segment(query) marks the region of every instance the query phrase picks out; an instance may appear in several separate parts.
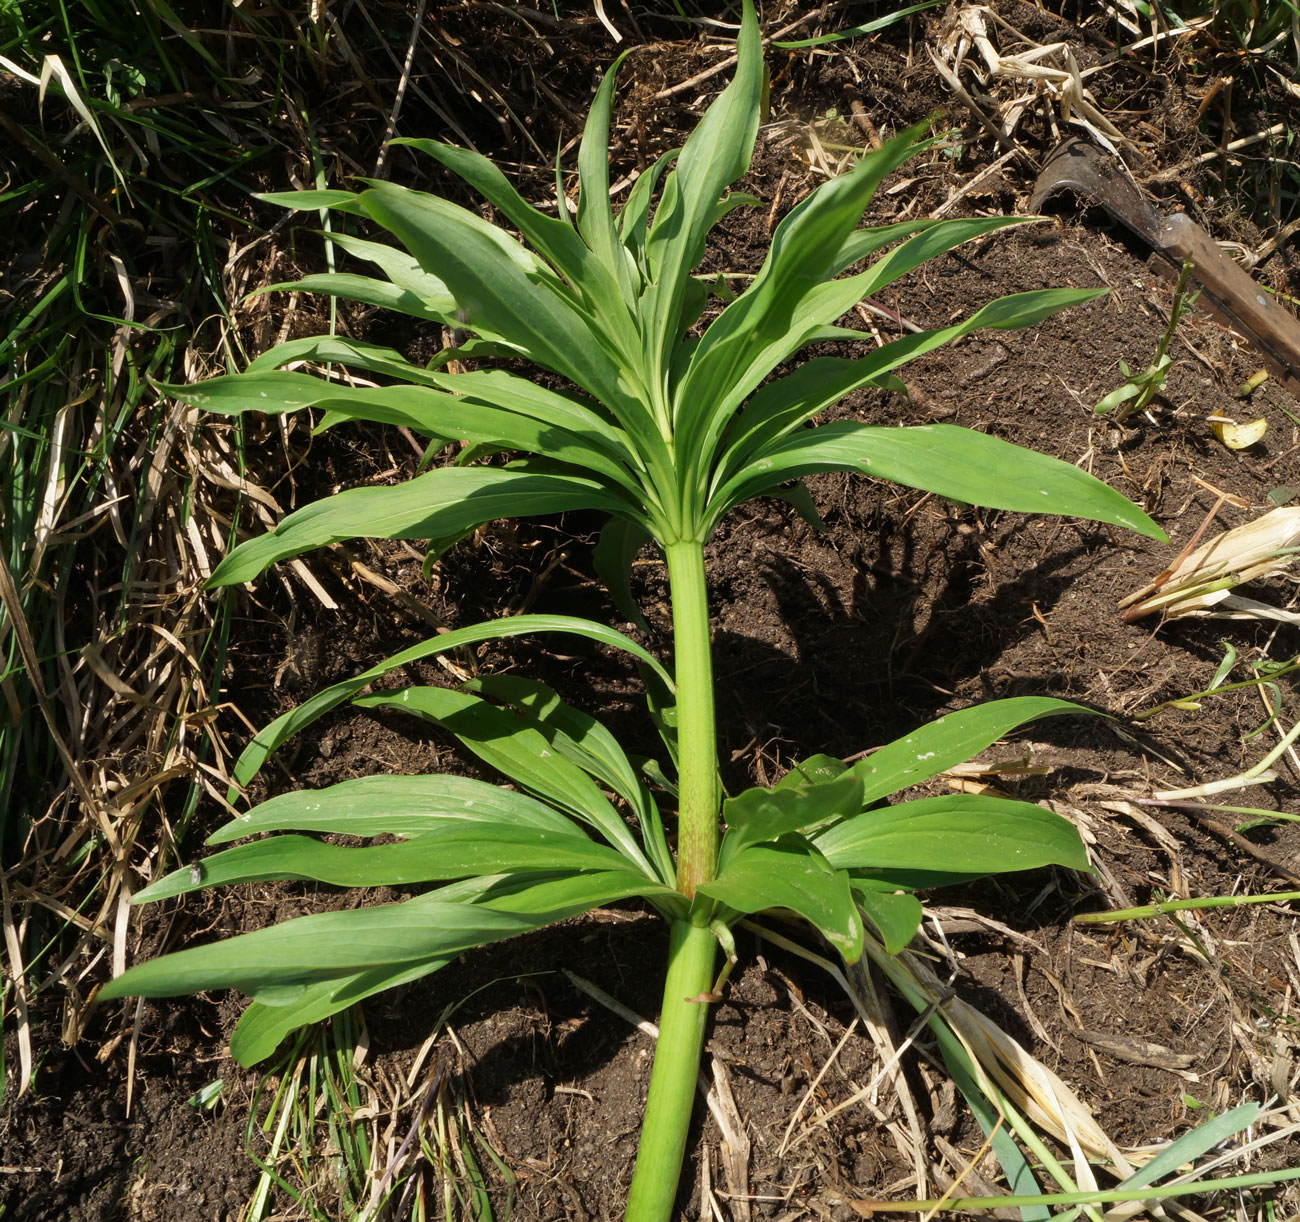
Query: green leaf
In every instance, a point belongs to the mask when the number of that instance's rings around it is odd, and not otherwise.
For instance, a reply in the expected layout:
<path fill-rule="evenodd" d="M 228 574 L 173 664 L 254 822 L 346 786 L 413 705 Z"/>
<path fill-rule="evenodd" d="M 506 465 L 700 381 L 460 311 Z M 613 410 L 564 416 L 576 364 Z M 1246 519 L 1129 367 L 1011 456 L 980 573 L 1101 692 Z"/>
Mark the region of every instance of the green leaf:
<path fill-rule="evenodd" d="M 716 426 L 727 422 L 727 451 L 720 465 L 728 475 L 756 451 L 810 419 L 854 390 L 883 383 L 891 370 L 982 325 L 1007 326 L 1006 322 L 981 323 L 979 319 L 991 317 L 980 312 L 954 327 L 925 332 L 886 344 L 855 360 L 816 358 L 760 388 L 733 421 L 730 414 L 739 401 L 736 393 L 729 393 L 719 408 Z M 1020 223 L 1023 218 L 980 218 L 934 223 L 878 261 L 866 272 L 836 284 L 830 316 L 837 318 L 849 296 L 856 300 L 878 291 L 894 279 L 940 253 L 1009 224 Z M 858 343 L 869 339 L 864 333 L 838 330 L 832 335 L 809 329 L 807 314 L 800 312 L 789 333 L 789 352 L 813 339 L 845 338 Z M 839 286 L 850 285 L 852 292 L 841 298 Z M 1077 300 L 1090 300 L 1096 292 L 1083 292 Z M 853 236 L 877 234 L 875 230 L 867 230 Z M 1023 317 L 1037 319 L 1037 314 L 1027 313 Z"/>
<path fill-rule="evenodd" d="M 419 836 L 436 829 L 440 823 L 451 821 L 464 824 L 509 822 L 543 831 L 556 832 L 573 831 L 569 819 L 529 796 L 470 778 L 442 774 L 411 776 L 381 774 L 351 779 L 323 789 L 303 789 L 273 797 L 219 828 L 205 842 L 213 846 L 264 832 L 293 830 L 345 834 L 366 838 L 382 835 Z"/>
<path fill-rule="evenodd" d="M 706 468 L 716 438 L 736 407 L 773 368 L 799 346 L 808 328 L 799 311 L 811 290 L 836 273 L 836 256 L 859 220 L 881 180 L 914 152 L 918 128 L 912 128 L 860 160 L 855 168 L 822 184 L 784 218 L 778 226 L 762 268 L 744 293 L 718 316 L 707 329 L 675 394 L 675 411 L 683 453 L 700 456 L 699 467 Z M 711 405 L 709 412 L 699 410 L 699 404 Z"/>
<path fill-rule="evenodd" d="M 856 887 L 892 893 L 897 891 L 918 892 L 947 887 L 960 886 L 988 877 L 987 871 L 963 872 L 955 869 L 929 868 L 920 870 L 890 869 L 854 869 L 849 871 L 852 884 Z"/>
<path fill-rule="evenodd" d="M 248 1068 L 271 1056 L 286 1036 L 302 1026 L 325 1019 L 374 994 L 415 980 L 447 965 L 455 956 L 442 956 L 395 968 L 386 967 L 305 986 L 298 1000 L 288 1004 L 272 1005 L 252 1000 L 240 1018 L 230 1040 L 230 1053 L 238 1063 Z"/>
<path fill-rule="evenodd" d="M 830 867 L 825 860 L 800 837 L 791 836 L 779 844 L 754 844 L 734 856 L 714 881 L 698 885 L 697 891 L 740 913 L 751 914 L 774 908 L 788 909 L 804 917 L 817 928 L 848 961 L 855 961 L 861 955 L 863 933 L 861 920 L 850 889 L 847 875 Z"/>
<path fill-rule="evenodd" d="M 644 496 L 641 485 L 622 464 L 607 457 L 605 446 L 591 444 L 589 438 L 469 394 L 455 395 L 424 387 L 401 385 L 377 388 L 350 388 L 308 377 L 318 388 L 312 404 L 331 414 L 331 424 L 341 419 L 368 421 L 402 427 L 437 438 L 453 438 L 474 445 L 529 452 L 574 469 L 575 476 L 596 476 L 621 487 L 635 503 Z M 294 410 L 293 406 L 279 407 L 263 391 L 260 399 L 245 406 L 266 411 Z M 260 378 L 303 376 L 291 374 L 262 374 Z"/>
<path fill-rule="evenodd" d="M 579 149 L 578 169 L 579 187 L 576 220 L 577 229 L 600 264 L 616 277 L 628 306 L 635 302 L 639 285 L 633 282 L 634 262 L 620 241 L 611 206 L 608 157 L 610 116 L 617 72 L 627 52 L 623 53 L 604 75 L 588 115 Z"/>
<path fill-rule="evenodd" d="M 354 677 L 324 689 L 296 708 L 282 715 L 259 732 L 240 755 L 231 774 L 235 785 L 244 787 L 257 774 L 265 760 L 278 746 L 333 708 L 392 671 L 424 659 L 484 641 L 538 633 L 563 632 L 585 637 L 627 652 L 650 668 L 669 692 L 673 690 L 672 679 L 657 659 L 641 646 L 623 634 L 602 624 L 576 617 L 547 615 L 521 615 L 481 623 L 454 630 L 406 649 Z M 237 797 L 237 791 L 231 790 L 230 801 Z"/>
<path fill-rule="evenodd" d="M 352 273 L 336 272 L 310 274 L 296 281 L 282 282 L 266 286 L 249 296 L 272 292 L 305 292 L 338 297 L 436 323 L 446 324 L 450 314 L 424 298 L 384 280 Z"/>
<path fill-rule="evenodd" d="M 834 262 L 835 274 L 839 274 L 887 246 L 930 228 L 950 223 L 940 219 L 915 219 L 854 230 L 842 244 Z M 932 141 L 919 141 L 916 147 L 919 151 L 929 146 Z"/>
<path fill-rule="evenodd" d="M 855 304 L 934 255 L 996 228 L 1021 222 L 1020 218 L 999 217 L 945 222 L 925 228 L 863 272 L 847 278 L 817 284 L 792 297 L 755 326 L 753 337 L 743 331 L 732 339 L 732 350 L 744 357 L 732 380 L 716 387 L 713 411 L 698 449 L 711 455 L 718 437 L 746 396 L 781 362 L 806 345 L 839 336 L 861 342 L 869 338 L 863 333 L 828 330 L 828 325 Z M 983 325 L 998 328 L 1029 325 L 1070 304 L 1090 299 L 1105 290 L 1081 292 L 1050 290 L 1041 295 L 1027 294 L 1001 300 L 1015 303 L 1000 309 L 997 301 L 956 326 L 897 340 L 874 351 L 854 368 L 855 378 L 847 389 L 879 384 L 891 369 Z M 783 432 L 812 415 L 808 413 L 784 424 Z M 906 155 L 912 151 L 906 144 L 894 153 Z"/>
<path fill-rule="evenodd" d="M 410 982 L 445 966 L 453 956 L 442 956 L 396 967 L 383 967 L 304 986 L 295 998 L 282 991 L 262 995 L 278 1002 L 252 1001 L 238 1025 L 231 1041 L 231 1051 L 241 1065 L 250 1066 L 271 1055 L 285 1035 L 306 1023 L 319 1021 L 378 992 Z M 496 910 L 514 913 L 536 928 L 612 902 L 647 893 L 645 880 L 626 870 L 612 873 L 596 872 L 550 876 L 543 874 L 494 879 L 475 879 L 441 888 L 436 894 L 445 901 L 477 902 Z M 685 915 L 685 901 L 675 893 L 649 892 L 649 899 L 662 909 L 680 908 L 676 915 Z"/>
<path fill-rule="evenodd" d="M 470 370 L 451 375 L 435 374 L 430 376 L 431 383 L 474 402 L 496 406 L 579 435 L 591 446 L 601 448 L 612 458 L 633 467 L 641 464 L 641 459 L 630 443 L 626 432 L 617 425 L 601 405 L 589 399 L 538 385 L 535 380 L 502 370 Z"/>
<path fill-rule="evenodd" d="M 725 872 L 726 864 L 736 855 L 755 843 L 775 840 L 789 833 L 814 827 L 832 818 L 855 814 L 862 809 L 862 781 L 850 771 L 832 779 L 779 786 L 775 788 L 753 788 L 725 801 L 722 810 L 727 829 L 720 855 L 720 872 Z"/>
<path fill-rule="evenodd" d="M 810 784 L 833 780 L 844 774 L 850 768 L 845 762 L 835 757 L 823 754 L 817 754 L 795 764 L 777 783 L 775 788 L 782 789 L 806 786 Z"/>
<path fill-rule="evenodd" d="M 865 386 L 883 384 L 890 371 L 980 328 L 1007 329 L 1032 325 L 1062 309 L 1094 299 L 1107 290 L 1044 290 L 1000 298 L 950 327 L 907 335 L 854 360 L 816 360 L 805 374 L 806 365 L 760 389 L 738 419 L 730 424 L 728 448 L 713 486 L 723 490 L 709 495 L 714 508 L 709 520 L 714 523 L 728 507 L 759 494 L 764 483 L 765 461 L 782 446 L 806 444 L 807 434 L 786 435 L 849 392 Z M 858 275 L 827 283 L 807 294 L 796 312 L 789 336 L 803 335 L 793 341 L 790 351 L 812 341 L 865 339 L 862 333 L 824 326 L 863 296 L 879 286 L 880 275 L 874 267 Z M 736 500 L 736 484 L 742 480 L 745 488 Z M 717 411 L 717 423 L 730 421 Z M 917 241 L 929 238 L 924 232 Z"/>
<path fill-rule="evenodd" d="M 766 448 L 712 498 L 708 522 L 710 531 L 725 510 L 775 482 L 824 471 L 854 471 L 974 505 L 1021 512 L 1058 514 L 1113 523 L 1162 541 L 1166 538 L 1162 530 L 1136 506 L 1094 477 L 1069 464 L 989 436 L 950 425 L 880 427 L 845 421 L 803 430 Z"/>
<path fill-rule="evenodd" d="M 434 825 L 416 838 L 397 843 L 363 847 L 332 845 L 305 836 L 284 834 L 215 853 L 194 866 L 176 870 L 132 897 L 135 903 L 155 902 L 212 886 L 274 880 L 307 880 L 343 887 L 408 887 L 419 883 L 505 873 L 570 870 L 618 870 L 627 864 L 620 854 L 585 837 L 571 825 L 564 831 L 506 823 L 457 821 Z M 330 802 L 330 790 L 314 791 L 323 806 Z"/>
<path fill-rule="evenodd" d="M 1177 1138 L 1137 1171 L 1117 1186 L 1126 1190 L 1145 1187 L 1189 1164 L 1194 1166 L 1198 1159 L 1234 1137 L 1256 1122 L 1262 1110 L 1258 1104 L 1246 1103 L 1209 1120 Z"/>
<path fill-rule="evenodd" d="M 646 895 L 663 908 L 684 915 L 685 900 L 628 869 L 470 879 L 399 904 L 309 915 L 214 944 L 184 950 L 135 966 L 100 990 L 100 999 L 128 996 L 167 996 L 207 989 L 238 988 L 265 1004 L 320 1007 L 324 997 L 310 992 L 314 984 L 332 980 L 374 990 L 427 974 L 467 949 L 531 930 L 631 896 Z M 335 1012 L 354 1000 L 350 997 L 328 1011 Z"/>
<path fill-rule="evenodd" d="M 537 474 L 508 468 L 440 468 L 396 486 L 353 488 L 299 509 L 282 520 L 274 530 L 241 544 L 226 556 L 209 579 L 212 586 L 232 585 L 252 580 L 271 564 L 323 545 L 356 537 L 399 539 L 432 539 L 453 536 L 497 518 L 512 518 L 590 508 L 623 513 L 636 512 L 615 491 L 596 481 L 569 475 Z"/>
<path fill-rule="evenodd" d="M 318 212 L 322 209 L 331 209 L 355 215 L 364 215 L 355 193 L 347 191 L 319 189 L 284 192 L 257 193 L 255 197 L 264 202 L 296 211 L 311 211 Z"/>
<path fill-rule="evenodd" d="M 856 763 L 852 768 L 865 784 L 864 804 L 868 805 L 892 794 L 921 783 L 958 764 L 965 762 L 1013 729 L 1030 721 L 1045 717 L 1067 714 L 1097 714 L 1079 705 L 1049 697 L 1018 697 L 985 702 L 941 717 L 888 744 Z"/>
<path fill-rule="evenodd" d="M 464 684 L 465 690 L 481 692 L 528 715 L 530 721 L 559 753 L 618 795 L 636 815 L 644 844 L 656 864 L 661 880 L 675 882 L 675 869 L 657 805 L 644 780 L 612 733 L 594 717 L 566 703 L 548 685 L 516 675 L 483 676 Z"/>
<path fill-rule="evenodd" d="M 925 263 L 970 241 L 1005 228 L 1032 223 L 1033 218 L 995 216 L 943 220 L 936 224 L 923 227 L 884 255 L 854 280 L 863 297 L 877 294 L 903 276 Z M 1051 289 L 1007 296 L 989 304 L 993 308 L 981 325 L 999 329 L 1017 328 L 1035 325 L 1066 306 L 1083 302 L 1105 295 L 1106 289 L 1080 290 Z"/>
<path fill-rule="evenodd" d="M 413 148 L 436 160 L 468 183 L 508 220 L 549 263 L 572 283 L 582 278 L 587 253 L 571 226 L 561 219 L 541 212 L 526 201 L 493 162 L 474 151 L 423 138 L 398 137 L 391 143 Z"/>
<path fill-rule="evenodd" d="M 649 221 L 651 200 L 655 189 L 664 173 L 680 154 L 680 150 L 672 149 L 660 155 L 654 163 L 638 177 L 619 216 L 619 236 L 633 257 L 643 276 L 649 274 L 643 257 Z"/>
<path fill-rule="evenodd" d="M 649 630 L 641 610 L 632 595 L 630 581 L 631 568 L 641 549 L 653 537 L 645 527 L 622 517 L 613 517 L 604 525 L 592 554 L 593 567 L 608 591 L 616 607 L 625 618 L 643 631 Z"/>
<path fill-rule="evenodd" d="M 643 395 L 636 392 L 634 373 L 616 359 L 612 345 L 617 336 L 608 325 L 594 326 L 570 291 L 546 265 L 500 231 L 470 212 L 439 198 L 379 183 L 360 197 L 369 215 L 397 236 L 423 267 L 445 281 L 469 329 L 506 338 L 533 362 L 564 376 L 608 406 L 643 445 L 663 450 L 663 440 L 644 410 Z"/>
<path fill-rule="evenodd" d="M 875 927 L 887 952 L 896 955 L 906 948 L 919 927 L 923 917 L 923 906 L 914 895 L 904 892 L 888 892 L 874 889 L 850 877 L 850 884 L 858 906 Z"/>
<path fill-rule="evenodd" d="M 651 370 L 663 372 L 669 367 L 688 279 L 704 253 L 707 236 L 725 188 L 742 176 L 748 168 L 760 118 L 764 69 L 757 21 L 750 3 L 745 5 L 737 46 L 737 69 L 732 81 L 708 109 L 679 154 L 675 169 L 669 174 L 646 238 L 645 257 L 650 281 L 642 298 L 641 315 L 647 328 L 646 356 Z"/>
<path fill-rule="evenodd" d="M 518 784 L 596 828 L 613 845 L 650 876 L 655 876 L 634 836 L 599 788 L 581 768 L 565 759 L 540 731 L 519 716 L 490 704 L 469 692 L 429 687 L 418 687 L 357 698 L 357 706 L 397 708 L 428 720 L 450 731 L 474 754 Z"/>
<path fill-rule="evenodd" d="M 528 722 L 541 733 L 558 753 L 610 789 L 635 809 L 644 797 L 644 788 L 633 766 L 613 734 L 597 719 L 563 701 L 554 690 L 542 682 L 513 674 L 476 677 L 463 685 L 463 690 L 483 694 L 526 715 Z"/>
<path fill-rule="evenodd" d="M 237 988 L 253 995 L 258 989 L 293 987 L 383 967 L 394 967 L 457 954 L 474 946 L 504 938 L 532 927 L 526 918 L 477 906 L 439 901 L 436 893 L 400 904 L 309 915 L 209 945 L 184 950 L 135 966 L 102 988 L 100 999 L 127 996 L 168 996 L 210 989 Z"/>
<path fill-rule="evenodd" d="M 545 453 L 562 461 L 584 464 L 615 482 L 621 482 L 635 495 L 640 491 L 626 471 L 571 433 L 493 406 L 475 402 L 426 386 L 354 387 L 302 373 L 262 368 L 208 380 L 184 391 L 180 396 L 206 410 L 235 416 L 251 410 L 275 415 L 316 406 L 330 414 L 332 424 L 342 419 L 363 420 L 403 427 L 437 438 Z"/>
<path fill-rule="evenodd" d="M 388 280 L 342 272 L 318 273 L 298 281 L 273 285 L 255 291 L 250 297 L 266 292 L 298 290 L 322 293 L 351 299 L 450 325 L 455 325 L 456 303 L 445 284 L 433 273 L 422 268 L 409 253 L 386 243 L 375 242 L 332 230 L 325 236 L 329 242 L 358 258 L 376 265 Z M 359 215 L 366 215 L 359 204 L 353 210 Z"/>
<path fill-rule="evenodd" d="M 1077 830 L 1067 819 L 1026 802 L 967 794 L 954 794 L 865 811 L 813 836 L 815 845 L 836 869 L 933 870 L 937 863 L 953 872 L 989 874 L 1058 865 L 1082 871 L 1091 868 Z"/>
<path fill-rule="evenodd" d="M 903 20 L 909 16 L 946 2 L 946 0 L 921 0 L 921 1 L 891 12 L 884 16 L 855 27 L 835 31 L 806 39 L 793 41 L 776 41 L 772 45 L 783 50 L 794 50 L 820 46 L 879 31 Z"/>
<path fill-rule="evenodd" d="M 827 528 L 806 485 L 800 480 L 793 483 L 775 486 L 764 490 L 757 495 L 780 500 L 792 506 L 807 525 L 818 532 L 824 532 Z"/>
<path fill-rule="evenodd" d="M 491 880 L 472 880 L 440 889 L 438 895 L 464 895 L 472 898 L 476 904 L 502 912 L 515 914 L 532 920 L 535 927 L 577 915 L 599 906 L 635 896 L 645 896 L 680 917 L 686 916 L 687 900 L 675 891 L 650 881 L 634 870 L 624 868 L 617 871 L 566 871 L 558 873 L 516 874 Z"/>
<path fill-rule="evenodd" d="M 366 341 L 328 335 L 318 335 L 297 338 L 272 347 L 250 362 L 244 371 L 244 375 L 274 370 L 291 363 L 310 361 L 325 363 L 341 363 L 411 382 L 433 384 L 426 369 L 408 362 L 396 349 Z M 167 392 L 192 403 L 191 387 L 183 387 L 173 391 L 170 387 Z M 211 383 L 198 383 L 200 387 Z"/>

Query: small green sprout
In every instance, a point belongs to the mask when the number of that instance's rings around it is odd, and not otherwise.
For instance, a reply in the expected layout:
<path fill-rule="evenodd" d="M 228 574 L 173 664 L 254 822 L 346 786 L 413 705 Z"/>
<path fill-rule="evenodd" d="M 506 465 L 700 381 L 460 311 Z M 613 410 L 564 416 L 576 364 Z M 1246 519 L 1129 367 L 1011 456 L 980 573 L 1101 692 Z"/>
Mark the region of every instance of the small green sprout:
<path fill-rule="evenodd" d="M 1167 352 L 1181 318 L 1192 308 L 1197 294 L 1188 295 L 1186 289 L 1194 265 L 1190 259 L 1184 262 L 1175 288 L 1169 323 L 1160 337 L 1152 363 L 1143 370 L 1134 372 L 1122 358 L 1118 363 L 1126 381 L 1098 401 L 1094 407 L 1096 414 L 1114 413 L 1113 418 L 1120 423 L 1145 410 L 1155 396 L 1163 390 L 1172 359 Z"/>
<path fill-rule="evenodd" d="M 188 1105 L 200 1111 L 212 1111 L 220 1104 L 224 1088 L 224 1079 L 218 1078 L 200 1089 L 187 1100 Z"/>

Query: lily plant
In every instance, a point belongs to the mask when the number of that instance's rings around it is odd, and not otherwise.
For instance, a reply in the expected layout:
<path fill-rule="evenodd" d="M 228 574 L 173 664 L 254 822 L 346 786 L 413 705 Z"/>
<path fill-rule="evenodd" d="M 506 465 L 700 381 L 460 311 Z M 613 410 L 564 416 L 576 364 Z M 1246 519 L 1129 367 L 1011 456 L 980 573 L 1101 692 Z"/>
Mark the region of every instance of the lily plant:
<path fill-rule="evenodd" d="M 860 387 L 896 387 L 895 368 L 976 329 L 1031 327 L 1097 293 L 1054 289 L 999 298 L 952 325 L 876 345 L 836 322 L 856 304 L 940 253 L 1018 221 L 999 217 L 859 226 L 878 183 L 929 141 L 908 130 L 809 194 L 777 227 L 761 268 L 734 298 L 695 272 L 718 220 L 755 200 L 728 189 L 747 171 L 763 106 L 764 72 L 757 18 L 746 0 L 735 75 L 684 144 L 641 174 L 620 209 L 612 208 L 607 151 L 615 73 L 600 84 L 579 149 L 577 208 L 549 215 L 528 204 L 488 159 L 430 140 L 402 141 L 466 180 L 498 213 L 500 226 L 444 198 L 378 180 L 358 191 L 310 190 L 268 197 L 293 210 L 331 210 L 388 233 L 393 243 L 332 231 L 332 240 L 376 273 L 310 275 L 293 286 L 383 307 L 466 334 L 465 342 L 422 367 L 388 346 L 329 336 L 291 340 L 258 357 L 244 372 L 169 391 L 215 413 L 321 411 L 321 429 L 345 420 L 404 426 L 456 456 L 396 485 L 352 488 L 288 514 L 273 531 L 235 546 L 213 574 L 214 586 L 250 582 L 275 562 L 352 537 L 427 540 L 434 554 L 492 520 L 594 509 L 609 515 L 595 559 L 618 607 L 639 623 L 628 580 L 632 558 L 650 543 L 666 562 L 673 611 L 670 661 L 608 625 L 561 615 L 522 615 L 445 633 L 319 694 L 258 733 L 237 764 L 235 780 L 244 787 L 279 744 L 341 701 L 407 712 L 449 733 L 510 783 L 503 788 L 463 777 L 380 775 L 271 797 L 216 831 L 209 843 L 243 842 L 157 880 L 134 898 L 150 902 L 221 884 L 290 878 L 348 887 L 441 885 L 398 903 L 308 916 L 136 965 L 101 990 L 100 998 L 238 988 L 253 998 L 232 1039 L 232 1053 L 246 1065 L 267 1057 L 291 1030 L 436 970 L 468 949 L 604 905 L 639 896 L 668 921 L 668 954 L 659 1036 L 626 1217 L 653 1222 L 671 1217 L 720 960 L 741 917 L 773 908 L 801 915 L 850 961 L 871 935 L 893 954 L 908 943 L 923 915 L 917 891 L 999 871 L 1088 864 L 1080 838 L 1067 820 L 1025 802 L 965 794 L 886 801 L 957 764 L 1031 718 L 1082 711 L 1055 698 L 1009 698 L 948 715 L 850 765 L 822 755 L 803 762 L 775 786 L 724 796 L 720 785 L 704 545 L 724 514 L 752 497 L 781 496 L 816 517 L 802 476 L 854 471 L 976 506 L 1087 517 L 1163 538 L 1155 524 L 1114 490 L 1072 466 L 961 427 L 814 423 L 823 411 Z M 537 681 L 485 674 L 455 689 L 426 686 L 359 694 L 399 666 L 473 642 L 535 632 L 572 632 L 629 653 L 640 667 L 667 760 L 653 768 L 631 758 L 602 724 Z M 864 355 L 788 361 L 821 344 L 862 343 Z M 357 847 L 321 842 L 320 832 L 386 840 Z M 521 358 L 547 372 L 536 380 L 516 372 Z M 449 373 L 452 357 L 483 367 Z"/>

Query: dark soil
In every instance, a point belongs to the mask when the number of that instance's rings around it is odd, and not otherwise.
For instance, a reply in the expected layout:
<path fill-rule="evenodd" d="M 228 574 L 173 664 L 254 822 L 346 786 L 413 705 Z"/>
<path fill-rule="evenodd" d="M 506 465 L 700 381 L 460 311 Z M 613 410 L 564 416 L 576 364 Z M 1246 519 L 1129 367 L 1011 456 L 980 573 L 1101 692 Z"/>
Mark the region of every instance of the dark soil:
<path fill-rule="evenodd" d="M 1133 715 L 1207 688 L 1229 642 L 1244 660 L 1285 660 L 1300 651 L 1293 626 L 1251 622 L 1122 623 L 1117 600 L 1154 579 L 1198 528 L 1222 490 L 1250 507 L 1221 506 L 1218 524 L 1234 527 L 1270 507 L 1269 494 L 1300 482 L 1299 405 L 1268 381 L 1245 406 L 1233 391 L 1259 364 L 1228 330 L 1199 311 L 1179 327 L 1165 393 L 1125 427 L 1093 414 L 1093 402 L 1150 359 L 1169 314 L 1172 288 L 1096 216 L 1070 214 L 970 246 L 921 268 L 879 303 L 922 327 L 941 325 L 998 295 L 1046 286 L 1109 287 L 1110 295 L 1028 331 L 979 335 L 905 368 L 911 398 L 872 392 L 849 398 L 835 412 L 882 424 L 942 421 L 987 432 L 1084 466 L 1141 505 L 1169 531 L 1172 547 L 1088 523 L 957 508 L 934 497 L 841 475 L 809 481 L 826 529 L 816 532 L 780 501 L 752 502 L 726 519 L 709 550 L 724 771 L 728 787 L 772 782 L 804 755 L 863 753 L 944 712 L 990 697 L 1051 693 L 1116 715 L 1048 721 L 985 753 L 994 762 L 1028 753 L 1045 774 L 991 773 L 988 783 L 1076 817 L 1101 868 L 1095 876 L 1039 871 L 937 896 L 927 944 L 958 995 L 995 1020 L 1074 1089 L 1123 1148 L 1171 1139 L 1217 1110 L 1290 1092 L 1296 1073 L 1291 1025 L 1297 978 L 1296 919 L 1284 904 L 1220 909 L 1118 925 L 1071 925 L 1078 913 L 1157 899 L 1288 890 L 1300 869 L 1300 829 L 1289 823 L 1233 834 L 1232 818 L 1133 805 L 1151 791 L 1234 775 L 1277 740 L 1254 688 L 1133 722 Z M 366 1005 L 359 1073 L 372 1142 L 391 1153 L 409 1132 L 437 1065 L 443 1115 L 460 1116 L 460 1184 L 469 1150 L 498 1212 L 520 1219 L 618 1219 L 630 1176 L 653 1041 L 576 986 L 568 969 L 653 1021 L 665 938 L 655 918 L 631 907 L 590 916 L 471 956 L 427 980 Z M 0 1214 L 13 1219 L 238 1219 L 257 1179 L 269 1096 L 223 1052 L 240 1007 L 236 998 L 204 997 L 94 1010 L 78 1042 L 48 1055 L 27 1098 L 5 1097 Z M 740 965 L 715 1013 L 710 1045 L 748 1134 L 748 1207 L 733 1197 L 716 1122 L 699 1107 L 679 1209 L 693 1219 L 710 1191 L 726 1219 L 865 1217 L 868 1198 L 916 1196 L 912 1165 L 895 1138 L 902 1115 L 888 1087 L 819 1121 L 875 1078 L 881 1062 L 844 991 L 809 963 L 744 931 Z M 265 578 L 241 606 L 225 696 L 254 725 L 429 632 L 398 600 L 357 580 L 349 556 L 386 576 L 452 626 L 523 608 L 617 618 L 590 576 L 589 548 L 598 522 L 570 518 L 482 532 L 422 578 L 417 550 L 359 543 L 308 562 L 342 609 L 328 612 L 300 586 Z M 808 138 L 861 147 L 864 133 L 843 120 L 854 100 L 886 135 L 940 107 L 960 134 L 952 149 L 904 170 L 879 193 L 870 221 L 930 213 L 1001 154 L 934 74 L 925 47 L 944 35 L 940 17 L 818 53 L 773 52 L 772 114 L 746 186 L 766 207 L 731 214 L 711 261 L 722 270 L 756 268 L 774 222 L 814 185 Z M 311 727 L 266 775 L 271 790 L 389 770 L 474 769 L 407 722 L 344 709 Z M 1207 68 L 1173 56 L 1158 67 L 1123 60 L 1089 84 L 1146 150 L 1152 176 L 1208 148 L 1195 115 Z M 655 749 L 634 678 L 620 659 L 553 640 L 523 641 L 460 662 L 536 676 L 610 723 L 632 752 Z M 618 171 L 673 143 L 722 76 L 666 101 L 651 95 L 715 62 L 717 54 L 666 42 L 628 61 Z M 359 898 L 263 886 L 137 913 L 136 957 Z M 334 431 L 312 442 L 292 433 L 299 500 L 416 462 L 403 439 Z M 905 1063 L 931 1165 L 959 1175 L 983 1141 L 923 1038 Z M 1189 205 L 1214 234 L 1257 247 L 1262 237 L 1208 162 L 1150 184 L 1165 209 Z M 541 78 L 577 117 L 610 50 L 585 24 L 560 76 Z M 1113 47 L 1108 31 L 1005 3 L 1024 31 L 1042 42 L 1068 37 L 1085 68 Z M 1033 172 L 1013 159 L 960 201 L 956 214 L 1023 211 Z M 281 1161 L 276 1171 L 297 1190 L 312 1183 L 319 1217 L 355 1216 L 327 1173 Z M 655 648 L 667 648 L 664 569 L 648 551 L 637 571 Z M 1268 418 L 1265 441 L 1239 454 L 1224 449 L 1205 420 L 1214 414 Z M 1232 805 L 1295 809 L 1300 778 L 1284 761 L 1279 781 L 1225 797 Z M 1026 117 L 1019 136 L 1037 156 L 1051 144 L 1047 99 Z M 1300 290 L 1294 256 L 1283 251 L 1258 272 L 1278 289 Z M 1295 1140 L 1265 1149 L 1252 1169 L 1300 1162 Z M 312 1216 L 278 1186 L 265 1216 Z M 279 433 L 267 427 L 260 475 L 275 483 Z M 442 1208 L 438 1169 L 416 1160 L 430 1208 Z M 215 1110 L 185 1102 L 218 1077 L 225 1089 Z M 212 808 L 190 827 L 193 853 L 222 815 Z M 897 334 L 890 320 L 852 315 L 845 324 Z M 914 1015 L 894 998 L 900 1037 Z"/>

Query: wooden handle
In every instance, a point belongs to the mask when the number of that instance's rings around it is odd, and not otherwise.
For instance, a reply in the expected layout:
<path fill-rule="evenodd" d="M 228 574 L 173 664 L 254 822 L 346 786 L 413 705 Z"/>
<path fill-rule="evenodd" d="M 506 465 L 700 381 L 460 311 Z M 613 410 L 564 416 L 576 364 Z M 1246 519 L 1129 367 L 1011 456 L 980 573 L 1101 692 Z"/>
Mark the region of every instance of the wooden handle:
<path fill-rule="evenodd" d="M 1206 294 L 1231 325 L 1239 329 L 1293 393 L 1300 391 L 1300 322 L 1263 289 L 1261 285 L 1219 248 L 1204 230 L 1182 213 L 1165 218 L 1161 233 L 1160 250 L 1163 255 L 1178 264 L 1190 257 L 1194 266 L 1194 275 Z"/>

